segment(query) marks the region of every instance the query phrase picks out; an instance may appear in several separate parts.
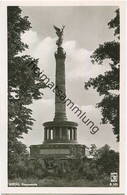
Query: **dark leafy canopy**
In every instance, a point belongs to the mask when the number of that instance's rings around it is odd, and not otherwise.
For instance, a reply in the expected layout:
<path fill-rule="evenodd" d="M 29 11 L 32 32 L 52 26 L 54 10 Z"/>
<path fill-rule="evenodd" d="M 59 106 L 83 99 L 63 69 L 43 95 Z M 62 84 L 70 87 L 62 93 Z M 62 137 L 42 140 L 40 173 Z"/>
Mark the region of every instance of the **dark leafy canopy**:
<path fill-rule="evenodd" d="M 91 57 L 93 63 L 97 63 L 101 65 L 102 65 L 104 61 L 111 67 L 111 70 L 104 73 L 106 74 L 102 75 L 99 75 L 95 78 L 90 78 L 88 82 L 85 83 L 85 88 L 87 89 L 90 87 L 94 87 L 92 88 L 96 89 L 99 94 L 104 96 L 101 102 L 96 105 L 100 108 L 101 108 L 102 116 L 103 116 L 102 121 L 103 124 L 108 123 L 112 124 L 114 133 L 116 136 L 118 142 L 119 140 L 119 94 L 117 93 L 113 93 L 114 90 L 119 90 L 119 77 L 120 57 L 120 50 L 119 35 L 120 31 L 119 16 L 119 9 L 117 9 L 115 18 L 111 20 L 108 24 L 109 28 L 113 28 L 114 30 L 114 40 L 110 42 L 105 42 L 104 44 L 98 45 L 100 46 L 96 49 Z"/>
<path fill-rule="evenodd" d="M 43 87 L 37 74 L 31 69 L 29 65 L 31 64 L 33 66 L 37 67 L 39 73 L 40 70 L 37 66 L 38 60 L 39 59 L 34 59 L 30 56 L 26 55 L 17 55 L 21 52 L 28 48 L 28 45 L 23 43 L 21 40 L 21 33 L 23 33 L 31 28 L 30 23 L 27 16 L 23 17 L 21 15 L 21 9 L 18 7 L 8 7 L 8 88 L 9 110 L 9 132 L 10 132 L 12 128 L 15 133 L 16 137 L 18 137 L 19 138 L 22 133 L 27 133 L 33 123 L 33 119 L 31 117 L 32 112 L 30 108 L 29 110 L 26 106 L 31 104 L 34 99 L 38 99 L 41 98 L 42 94 L 40 90 Z"/>
<path fill-rule="evenodd" d="M 33 101 L 41 98 L 43 94 L 42 94 L 41 90 L 44 86 L 39 77 L 40 70 L 38 67 L 38 59 L 35 59 L 28 55 L 21 55 L 24 50 L 28 48 L 28 45 L 22 42 L 21 38 L 21 34 L 26 32 L 31 28 L 30 23 L 27 16 L 22 17 L 20 8 L 16 6 L 8 7 L 8 113 L 8 120 L 9 120 L 8 124 L 9 156 L 9 164 L 13 165 L 14 154 L 16 159 L 18 155 L 17 151 L 17 147 L 18 143 L 21 149 L 21 142 L 18 142 L 18 139 L 22 137 L 23 133 L 28 133 L 29 129 L 30 130 L 34 120 L 31 116 L 32 116 L 32 110 L 28 107 Z M 31 68 L 34 67 L 34 69 Z"/>
<path fill-rule="evenodd" d="M 102 173 L 106 173 L 110 175 L 110 173 L 115 172 L 117 172 L 118 174 L 119 170 L 119 153 L 114 151 L 115 150 L 109 149 L 111 148 L 107 145 L 105 145 L 99 149 L 98 150 L 98 157 L 96 162 L 99 169 L 99 173 L 102 174 Z"/>
<path fill-rule="evenodd" d="M 113 28 L 114 30 L 114 35 L 119 37 L 118 38 L 119 40 L 120 36 L 120 18 L 119 9 L 116 10 L 116 14 L 115 18 L 114 18 L 108 23 L 109 27 L 109 28 Z"/>

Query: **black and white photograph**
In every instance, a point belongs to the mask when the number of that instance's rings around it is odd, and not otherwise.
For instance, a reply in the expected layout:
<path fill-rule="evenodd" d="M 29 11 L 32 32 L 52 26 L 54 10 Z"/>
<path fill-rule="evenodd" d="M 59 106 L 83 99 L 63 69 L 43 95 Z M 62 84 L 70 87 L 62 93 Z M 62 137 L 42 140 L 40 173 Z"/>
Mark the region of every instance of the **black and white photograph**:
<path fill-rule="evenodd" d="M 7 6 L 7 13 L 8 58 L 8 187 L 110 187 L 114 188 L 119 187 L 120 161 L 119 157 L 120 155 L 119 144 L 121 139 L 120 134 L 120 106 L 119 102 L 120 94 L 119 88 L 120 84 L 120 11 L 119 6 Z"/>
<path fill-rule="evenodd" d="M 0 166 L 0 189 L 0 193 L 8 195 L 34 194 L 41 195 L 49 194 L 86 195 L 101 194 L 124 195 L 125 191 L 125 166 L 126 150 L 125 146 L 126 126 L 126 114 L 125 110 L 126 106 L 126 74 L 125 59 L 126 55 L 125 40 L 125 3 L 120 1 L 99 1 L 59 0 L 36 1 L 32 0 L 20 1 L 6 1 L 1 2 L 0 9 L 0 60 L 1 68 L 0 75 L 1 118 L 0 155 L 1 159 Z"/>

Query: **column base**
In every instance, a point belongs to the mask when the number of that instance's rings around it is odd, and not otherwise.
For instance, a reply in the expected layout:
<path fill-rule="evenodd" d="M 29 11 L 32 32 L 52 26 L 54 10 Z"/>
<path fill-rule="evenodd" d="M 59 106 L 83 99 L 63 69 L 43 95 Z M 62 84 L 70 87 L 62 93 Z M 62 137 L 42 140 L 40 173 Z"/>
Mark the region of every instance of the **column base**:
<path fill-rule="evenodd" d="M 67 121 L 67 117 L 65 113 L 58 113 L 58 111 L 55 115 L 54 120 L 55 122 L 59 121 L 57 122 L 62 121 Z"/>
<path fill-rule="evenodd" d="M 30 148 L 30 155 L 31 159 L 35 159 L 39 158 L 46 159 L 70 159 L 68 158 L 73 159 L 78 158 L 86 156 L 86 151 L 87 147 L 85 145 L 77 144 L 57 144 L 53 143 L 55 144 L 47 144 L 35 145 L 31 145 Z"/>
<path fill-rule="evenodd" d="M 58 121 L 52 121 L 46 122 L 42 125 L 44 125 L 44 132 L 45 130 L 44 134 L 46 131 L 47 138 L 45 135 L 44 138 L 44 142 L 42 143 L 77 143 L 77 133 L 75 133 L 75 131 L 77 132 L 77 128 L 78 124 L 74 122 L 70 121 L 60 121 L 56 120 Z"/>

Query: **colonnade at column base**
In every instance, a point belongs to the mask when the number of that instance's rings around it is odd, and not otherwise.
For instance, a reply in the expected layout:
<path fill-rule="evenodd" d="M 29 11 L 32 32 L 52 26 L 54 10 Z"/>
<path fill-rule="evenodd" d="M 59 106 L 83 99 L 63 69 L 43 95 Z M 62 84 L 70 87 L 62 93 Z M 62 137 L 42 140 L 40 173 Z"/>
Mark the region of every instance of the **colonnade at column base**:
<path fill-rule="evenodd" d="M 77 143 L 77 128 L 78 124 L 74 122 L 70 121 L 51 121 L 47 122 L 43 124 L 44 126 L 44 143 Z"/>

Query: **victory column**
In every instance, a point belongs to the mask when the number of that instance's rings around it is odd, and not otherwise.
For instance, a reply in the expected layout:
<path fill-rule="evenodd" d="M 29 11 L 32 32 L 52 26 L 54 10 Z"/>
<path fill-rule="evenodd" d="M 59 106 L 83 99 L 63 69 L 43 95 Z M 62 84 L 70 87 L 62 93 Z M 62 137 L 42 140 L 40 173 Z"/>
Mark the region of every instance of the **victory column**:
<path fill-rule="evenodd" d="M 31 145 L 30 148 L 30 153 L 31 159 L 38 159 L 42 160 L 48 170 L 48 168 L 52 169 L 57 166 L 62 168 L 66 171 L 66 166 L 69 161 L 70 160 L 85 157 L 86 153 L 86 146 L 77 143 L 77 128 L 78 124 L 75 122 L 69 121 L 67 120 L 66 109 L 66 102 L 62 101 L 59 96 L 55 93 L 55 114 L 54 119 L 55 120 L 46 122 L 43 124 L 44 128 L 44 139 L 43 144 L 37 145 Z M 56 42 L 57 47 L 57 51 L 55 53 L 56 65 L 55 86 L 57 87 L 66 95 L 65 71 L 65 64 L 66 54 L 63 48 L 62 49 L 63 36 L 63 32 L 65 27 L 64 25 L 61 29 L 55 26 L 54 27 L 54 28 L 58 37 L 58 39 Z"/>

